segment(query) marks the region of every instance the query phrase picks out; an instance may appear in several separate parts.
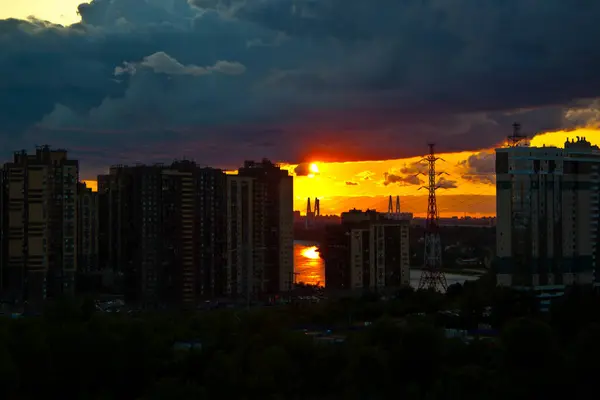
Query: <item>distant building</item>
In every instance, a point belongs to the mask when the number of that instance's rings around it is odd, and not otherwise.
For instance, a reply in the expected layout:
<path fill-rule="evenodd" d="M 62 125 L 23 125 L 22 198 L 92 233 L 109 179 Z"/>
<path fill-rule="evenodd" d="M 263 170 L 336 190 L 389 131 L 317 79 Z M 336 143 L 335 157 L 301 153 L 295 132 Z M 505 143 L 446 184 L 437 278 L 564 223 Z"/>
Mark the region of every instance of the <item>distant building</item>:
<path fill-rule="evenodd" d="M 564 149 L 553 147 L 533 147 L 521 146 L 496 149 L 497 203 L 497 259 L 495 263 L 498 284 L 520 288 L 530 288 L 548 295 L 560 295 L 566 286 L 574 283 L 587 284 L 594 282 L 594 274 L 600 249 L 598 245 L 600 150 L 581 137 L 574 141 L 566 141 Z M 596 273 L 596 282 L 600 276 Z"/>
<path fill-rule="evenodd" d="M 2 291 L 5 296 L 17 300 L 25 300 L 35 307 L 48 297 L 73 294 L 75 286 L 75 274 L 77 270 L 78 219 L 77 200 L 78 193 L 77 189 L 79 168 L 78 161 L 68 158 L 66 150 L 52 150 L 47 146 L 39 146 L 34 154 L 28 154 L 24 151 L 16 152 L 12 162 L 5 163 L 2 170 L 2 278 Z"/>
<path fill-rule="evenodd" d="M 457 227 L 480 228 L 491 228 L 495 227 L 496 223 L 496 217 L 483 217 L 479 218 L 471 217 L 462 217 L 454 216 L 456 217 L 444 218 L 439 218 L 439 227 Z M 426 218 L 412 218 L 412 225 L 415 226 L 425 227 L 427 222 Z"/>
<path fill-rule="evenodd" d="M 301 215 L 300 211 L 294 211 L 294 224 L 296 229 L 300 229 L 309 230 L 312 228 L 316 230 L 324 228 L 326 225 L 339 224 L 341 221 L 341 217 L 338 215 L 314 215 L 311 222 L 312 226 L 307 229 L 307 215 Z"/>
<path fill-rule="evenodd" d="M 342 221 L 340 225 L 334 225 L 326 227 L 326 237 L 322 252 L 325 262 L 327 289 L 376 290 L 388 287 L 398 287 L 409 284 L 409 233 L 410 221 L 406 219 L 389 219 L 385 215 L 372 210 L 362 211 L 356 209 L 342 214 Z"/>

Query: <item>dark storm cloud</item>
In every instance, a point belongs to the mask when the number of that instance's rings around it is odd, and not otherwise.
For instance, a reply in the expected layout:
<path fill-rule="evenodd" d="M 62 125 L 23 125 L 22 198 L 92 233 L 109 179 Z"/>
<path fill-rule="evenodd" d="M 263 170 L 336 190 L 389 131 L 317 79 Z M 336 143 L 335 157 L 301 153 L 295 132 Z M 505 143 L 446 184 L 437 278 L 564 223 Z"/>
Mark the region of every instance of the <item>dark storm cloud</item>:
<path fill-rule="evenodd" d="M 423 183 L 419 177 L 415 175 L 410 175 L 404 176 L 398 175 L 391 173 L 386 172 L 384 175 L 384 179 L 383 184 L 386 186 L 396 183 L 402 185 L 419 185 Z"/>
<path fill-rule="evenodd" d="M 428 170 L 428 164 L 424 161 L 417 161 L 409 164 L 405 164 L 399 171 L 403 174 L 407 174 L 415 176 L 421 174 L 427 174 Z"/>
<path fill-rule="evenodd" d="M 306 176 L 310 174 L 311 174 L 310 165 L 312 164 L 308 163 L 299 163 L 294 169 L 294 174 L 297 176 Z"/>
<path fill-rule="evenodd" d="M 457 183 L 456 181 L 447 179 L 443 177 L 442 177 L 438 180 L 437 185 L 437 187 L 443 189 L 449 189 L 458 188 Z"/>
<path fill-rule="evenodd" d="M 496 184 L 495 165 L 495 152 L 491 151 L 483 151 L 470 156 L 465 160 L 462 161 L 457 165 L 462 168 L 464 172 L 462 178 L 473 182 L 494 185 Z"/>
<path fill-rule="evenodd" d="M 5 78 L 0 85 L 0 137 L 8 150 L 46 142 L 75 149 L 98 165 L 127 161 L 132 148 L 141 160 L 186 156 L 203 163 L 234 166 L 245 158 L 267 157 L 293 162 L 307 158 L 332 160 L 388 158 L 421 154 L 428 139 L 438 142 L 438 151 L 473 149 L 494 145 L 510 132 L 510 124 L 517 119 L 529 133 L 585 124 L 598 113 L 592 99 L 600 95 L 599 23 L 600 2 L 549 0 L 543 2 L 459 0 L 450 3 L 437 0 L 382 0 L 372 3 L 359 0 L 189 0 L 140 0 L 97 0 L 79 7 L 82 23 L 65 28 L 38 21 L 0 20 L 0 74 Z"/>

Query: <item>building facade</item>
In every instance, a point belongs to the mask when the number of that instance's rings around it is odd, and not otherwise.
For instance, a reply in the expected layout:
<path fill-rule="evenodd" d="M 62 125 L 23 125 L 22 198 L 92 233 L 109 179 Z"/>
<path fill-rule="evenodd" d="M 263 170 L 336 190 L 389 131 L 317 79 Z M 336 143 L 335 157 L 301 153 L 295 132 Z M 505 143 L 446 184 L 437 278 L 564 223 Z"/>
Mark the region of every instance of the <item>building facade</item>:
<path fill-rule="evenodd" d="M 352 210 L 342 214 L 342 221 L 341 225 L 327 227 L 323 254 L 325 261 L 327 288 L 343 290 L 381 290 L 385 288 L 397 288 L 401 286 L 409 285 L 410 279 L 409 254 L 409 237 L 410 219 L 389 219 L 385 214 L 369 211 Z"/>
<path fill-rule="evenodd" d="M 25 151 L 16 152 L 12 162 L 5 163 L 2 170 L 2 232 L 2 289 L 4 296 L 19 301 L 25 301 L 33 306 L 41 304 L 46 298 L 73 294 L 75 289 L 75 275 L 77 270 L 78 220 L 78 182 L 79 166 L 76 160 L 69 159 L 65 150 L 53 150 L 46 146 L 39 146 L 34 154 L 29 154 Z"/>
<path fill-rule="evenodd" d="M 226 236 L 227 202 L 227 186 L 226 176 L 222 170 L 204 167 L 198 167 L 194 169 L 195 204 L 195 235 L 199 272 L 196 291 L 200 298 L 215 298 L 224 296 L 226 283 L 226 278 L 224 268 L 227 256 L 226 252 L 227 240 Z"/>
<path fill-rule="evenodd" d="M 149 306 L 159 304 L 161 296 L 158 285 L 167 282 L 159 274 L 162 264 L 161 256 L 162 230 L 162 172 L 164 168 L 160 166 L 128 166 L 118 165 L 110 168 L 109 175 L 98 176 L 98 183 L 100 210 L 100 220 L 106 222 L 100 225 L 99 243 L 102 246 L 99 251 L 107 256 L 101 260 L 120 277 L 121 290 L 128 301 Z"/>
<path fill-rule="evenodd" d="M 78 183 L 78 224 L 77 247 L 78 272 L 86 274 L 94 273 L 98 272 L 98 194 L 87 187 L 85 183 Z"/>
<path fill-rule="evenodd" d="M 226 214 L 227 226 L 227 241 L 226 252 L 227 256 L 226 267 L 226 295 L 235 298 L 253 298 L 264 290 L 264 265 L 262 261 L 264 257 L 264 248 L 256 248 L 255 244 L 259 244 L 262 239 L 261 232 L 256 230 L 254 225 L 255 215 L 254 207 L 255 203 L 254 178 L 231 175 L 227 177 L 227 210 Z"/>
<path fill-rule="evenodd" d="M 293 178 L 288 172 L 268 160 L 264 160 L 260 162 L 246 161 L 243 167 L 239 168 L 237 177 L 253 178 L 253 204 L 252 208 L 253 216 L 253 241 L 255 256 L 255 268 L 262 269 L 260 286 L 265 294 L 274 294 L 292 291 L 294 279 L 293 252 L 293 235 L 294 225 L 293 202 Z"/>
<path fill-rule="evenodd" d="M 598 255 L 599 197 L 600 150 L 581 137 L 574 141 L 567 141 L 564 148 L 519 146 L 496 149 L 497 203 L 497 259 L 495 265 L 498 284 L 518 288 L 532 288 L 546 296 L 560 295 L 567 284 L 592 284 L 595 280 L 596 259 Z"/>
<path fill-rule="evenodd" d="M 192 307 L 201 299 L 215 297 L 224 292 L 225 234 L 225 174 L 220 170 L 201 167 L 190 161 L 178 161 L 168 166 L 162 165 L 114 166 L 108 175 L 98 176 L 99 206 L 102 221 L 99 225 L 99 242 L 104 256 L 100 258 L 100 263 L 122 277 L 123 290 L 127 299 L 149 307 L 168 305 Z"/>

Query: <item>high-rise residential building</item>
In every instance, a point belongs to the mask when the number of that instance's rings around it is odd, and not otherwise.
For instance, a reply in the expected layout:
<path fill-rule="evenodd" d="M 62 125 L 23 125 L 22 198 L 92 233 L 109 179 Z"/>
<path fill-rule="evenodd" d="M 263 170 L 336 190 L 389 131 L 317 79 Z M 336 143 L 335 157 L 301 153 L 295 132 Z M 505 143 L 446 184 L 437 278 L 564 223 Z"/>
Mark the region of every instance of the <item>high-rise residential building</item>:
<path fill-rule="evenodd" d="M 98 197 L 97 192 L 92 191 L 92 189 L 87 187 L 85 183 L 78 183 L 78 227 L 77 244 L 78 272 L 86 274 L 94 273 L 98 272 Z"/>
<path fill-rule="evenodd" d="M 199 276 L 197 292 L 201 298 L 211 298 L 220 297 L 225 294 L 226 278 L 224 266 L 226 258 L 227 235 L 226 218 L 227 220 L 226 176 L 222 170 L 213 168 L 204 167 L 196 169 L 195 175 L 196 201 L 196 227 L 199 255 Z"/>
<path fill-rule="evenodd" d="M 390 287 L 396 288 L 410 284 L 409 267 L 409 219 L 389 219 L 386 215 L 370 210 L 363 212 L 359 210 L 352 210 L 342 214 L 342 225 L 327 226 L 326 231 L 326 237 L 322 252 L 325 260 L 326 276 L 326 285 L 327 289 L 354 290 L 379 290 Z"/>
<path fill-rule="evenodd" d="M 169 166 L 159 165 L 118 166 L 111 168 L 109 175 L 99 176 L 98 181 L 101 220 L 99 241 L 107 256 L 101 258 L 101 263 L 123 277 L 124 291 L 127 299 L 148 306 L 168 304 L 191 307 L 201 298 L 215 296 L 221 294 L 224 278 L 220 272 L 224 269 L 225 229 L 225 176 L 222 171 L 198 166 L 190 161 L 179 161 Z"/>
<path fill-rule="evenodd" d="M 53 150 L 46 146 L 39 146 L 34 154 L 29 154 L 25 151 L 15 152 L 13 161 L 4 164 L 2 172 L 2 290 L 5 295 L 16 300 L 25 300 L 33 306 L 39 305 L 45 298 L 73 294 L 75 286 L 75 274 L 77 270 L 77 252 L 78 212 L 77 207 L 78 161 L 68 158 L 66 150 Z"/>
<path fill-rule="evenodd" d="M 534 289 L 545 296 L 560 295 L 567 284 L 592 284 L 600 249 L 598 245 L 600 164 L 600 150 L 581 137 L 574 141 L 566 141 L 564 149 L 553 147 L 531 147 L 524 145 L 496 149 L 497 205 L 497 258 L 495 264 L 497 284 L 519 288 Z"/>
<path fill-rule="evenodd" d="M 169 169 L 191 174 L 194 191 L 193 195 L 194 213 L 194 254 L 196 266 L 195 293 L 197 298 L 208 299 L 223 296 L 225 291 L 225 274 L 224 269 L 226 254 L 226 176 L 222 170 L 198 165 L 189 161 L 177 161 L 171 165 Z"/>
<path fill-rule="evenodd" d="M 111 270 L 116 272 L 116 264 L 114 263 L 115 251 L 115 233 L 111 228 L 115 226 L 115 209 L 114 204 L 118 198 L 118 194 L 117 179 L 111 174 L 99 175 L 97 178 L 97 188 L 98 238 L 98 268 L 105 272 Z"/>
<path fill-rule="evenodd" d="M 225 270 L 226 282 L 225 295 L 236 298 L 244 297 L 253 299 L 264 291 L 264 272 L 263 267 L 264 249 L 259 247 L 262 232 L 255 230 L 254 224 L 255 216 L 254 208 L 255 202 L 255 179 L 250 177 L 243 177 L 230 174 L 227 178 L 226 244 L 226 266 Z"/>
<path fill-rule="evenodd" d="M 274 294 L 290 291 L 293 287 L 294 276 L 293 255 L 293 178 L 288 172 L 266 159 L 260 162 L 246 161 L 238 171 L 238 177 L 253 178 L 253 204 L 252 208 L 253 218 L 252 223 L 254 232 L 253 239 L 254 252 L 261 255 L 256 255 L 254 267 L 261 270 L 262 282 L 261 284 L 266 294 Z"/>
<path fill-rule="evenodd" d="M 186 307 L 193 307 L 196 303 L 198 294 L 197 290 L 200 277 L 197 237 L 198 233 L 195 228 L 196 216 L 196 191 L 193 171 L 187 171 L 183 169 L 170 168 L 162 171 L 160 193 L 157 197 L 158 215 L 159 225 L 157 235 L 162 242 L 157 244 L 159 264 L 157 278 L 165 280 L 161 282 L 164 286 L 161 300 Z"/>
<path fill-rule="evenodd" d="M 158 283 L 163 282 L 158 276 L 160 265 L 158 254 L 160 239 L 158 235 L 160 226 L 157 199 L 161 183 L 162 168 L 158 166 L 137 166 L 131 167 L 119 165 L 111 167 L 108 175 L 98 176 L 100 222 L 100 233 L 99 237 L 100 253 L 107 255 L 101 259 L 105 267 L 111 268 L 121 280 L 123 294 L 128 301 L 147 305 L 159 303 Z"/>

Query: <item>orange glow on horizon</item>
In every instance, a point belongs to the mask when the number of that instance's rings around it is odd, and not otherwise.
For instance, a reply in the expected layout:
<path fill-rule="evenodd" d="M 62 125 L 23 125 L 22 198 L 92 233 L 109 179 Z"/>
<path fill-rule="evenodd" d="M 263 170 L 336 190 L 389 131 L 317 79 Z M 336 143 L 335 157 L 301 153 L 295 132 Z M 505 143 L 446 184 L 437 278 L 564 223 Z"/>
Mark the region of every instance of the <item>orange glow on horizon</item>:
<path fill-rule="evenodd" d="M 355 162 L 312 162 L 309 166 L 310 175 L 306 176 L 298 176 L 293 172 L 297 165 L 281 163 L 281 167 L 294 176 L 294 210 L 306 210 L 306 198 L 320 198 L 321 215 L 338 215 L 353 208 L 362 209 L 376 209 L 381 212 L 387 212 L 388 196 L 401 196 L 401 212 L 411 212 L 416 216 L 424 216 L 427 208 L 426 191 L 418 189 L 424 184 L 424 176 L 416 175 L 416 169 L 425 167 L 418 164 L 421 156 L 403 159 L 363 161 Z M 482 153 L 493 156 L 494 148 L 473 152 L 469 151 L 439 154 L 444 160 L 438 162 L 438 170 L 449 174 L 443 177 L 449 181 L 455 181 L 454 187 L 438 190 L 438 208 L 441 217 L 461 216 L 484 217 L 495 216 L 495 207 L 494 160 L 489 158 L 488 174 L 479 174 L 467 168 L 469 157 Z M 584 137 L 593 144 L 600 146 L 600 129 L 585 128 L 572 131 L 561 131 L 539 134 L 530 141 L 532 147 L 550 146 L 563 147 L 567 138 Z M 97 188 L 96 181 L 92 180 L 83 181 L 96 192 Z M 318 252 L 312 252 L 308 249 L 305 254 L 318 257 Z M 393 182 L 388 178 L 392 175 L 398 178 Z M 224 171 L 228 174 L 236 174 L 238 171 Z"/>
<path fill-rule="evenodd" d="M 405 159 L 362 161 L 358 162 L 318 162 L 319 175 L 294 176 L 294 210 L 306 210 L 306 198 L 319 198 L 321 202 L 321 215 L 339 214 L 352 208 L 363 209 L 376 209 L 381 212 L 387 211 L 389 196 L 400 196 L 402 212 L 411 212 L 416 216 L 424 216 L 427 208 L 426 192 L 418 189 L 424 184 L 424 176 L 416 174 L 422 168 L 426 170 L 426 165 L 419 166 L 420 156 Z M 439 154 L 444 160 L 438 162 L 438 170 L 447 172 L 444 179 L 456 182 L 447 189 L 439 189 L 438 194 L 438 208 L 441 217 L 463 216 L 480 217 L 495 217 L 495 176 L 494 147 L 473 152 L 469 151 Z M 567 138 L 584 137 L 593 144 L 600 145 L 600 129 L 584 128 L 576 130 L 551 132 L 537 135 L 530 141 L 531 146 L 550 146 L 563 147 Z M 481 158 L 487 158 L 487 168 L 483 173 L 469 167 L 469 157 L 480 155 L 479 164 L 475 158 L 472 165 L 481 164 Z M 282 167 L 292 173 L 298 164 L 284 164 Z M 389 176 L 393 175 L 395 180 L 386 180 L 385 173 Z"/>
<path fill-rule="evenodd" d="M 92 190 L 93 192 L 97 192 L 97 181 L 93 180 L 85 180 L 81 181 L 85 184 L 86 184 L 87 188 L 93 189 Z"/>

